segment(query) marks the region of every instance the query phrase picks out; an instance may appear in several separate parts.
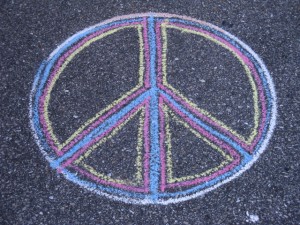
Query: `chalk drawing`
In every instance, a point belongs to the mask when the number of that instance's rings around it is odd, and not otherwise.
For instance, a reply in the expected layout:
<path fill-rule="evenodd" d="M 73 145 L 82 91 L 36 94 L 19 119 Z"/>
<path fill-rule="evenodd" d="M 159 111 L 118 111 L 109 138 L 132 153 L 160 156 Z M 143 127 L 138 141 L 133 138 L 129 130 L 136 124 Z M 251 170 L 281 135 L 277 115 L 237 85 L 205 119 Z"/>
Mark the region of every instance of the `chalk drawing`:
<path fill-rule="evenodd" d="M 275 126 L 276 118 L 276 97 L 272 79 L 263 62 L 253 50 L 233 35 L 209 23 L 183 16 L 159 13 L 145 13 L 116 17 L 88 28 L 70 37 L 55 50 L 50 55 L 41 65 L 34 79 L 30 100 L 30 120 L 35 139 L 50 165 L 69 180 L 89 190 L 112 199 L 135 204 L 168 204 L 188 200 L 204 194 L 237 177 L 250 167 L 266 148 Z M 139 78 L 137 86 L 126 93 L 88 120 L 65 141 L 61 144 L 54 131 L 49 116 L 49 107 L 52 91 L 64 70 L 74 58 L 78 54 L 93 43 L 125 29 L 135 29 L 138 34 L 139 48 Z M 218 45 L 232 54 L 243 67 L 252 91 L 253 105 L 253 125 L 250 136 L 245 137 L 221 121 L 186 97 L 178 90 L 168 83 L 167 63 L 168 55 L 168 29 L 174 29 L 187 34 L 198 35 Z M 139 116 L 135 166 L 135 178 L 131 180 L 125 180 L 108 176 L 99 172 L 86 161 L 96 149 L 120 132 L 131 119 Z M 196 138 L 209 146 L 211 150 L 222 156 L 223 160 L 218 165 L 201 172 L 186 176 L 176 177 L 173 170 L 172 130 L 169 125 L 171 119 L 192 133 Z"/>

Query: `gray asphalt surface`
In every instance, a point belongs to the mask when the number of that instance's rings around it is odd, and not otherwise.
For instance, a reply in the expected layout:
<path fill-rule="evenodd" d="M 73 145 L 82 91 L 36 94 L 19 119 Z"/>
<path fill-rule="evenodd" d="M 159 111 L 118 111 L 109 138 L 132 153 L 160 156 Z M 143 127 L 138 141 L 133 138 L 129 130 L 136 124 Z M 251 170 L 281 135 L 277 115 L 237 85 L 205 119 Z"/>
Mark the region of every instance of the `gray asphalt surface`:
<path fill-rule="evenodd" d="M 0 159 L 0 224 L 186 224 L 300 224 L 300 181 L 299 177 L 300 121 L 299 117 L 300 107 L 300 2 L 296 0 L 280 1 L 97 1 L 33 1 L 1 0 L 0 5 L 0 94 L 1 102 L 0 135 L 1 144 Z M 266 150 L 252 167 L 236 179 L 203 196 L 185 202 L 161 206 L 140 206 L 114 201 L 90 192 L 65 179 L 49 166 L 34 140 L 29 124 L 28 110 L 30 93 L 35 74 L 41 62 L 61 43 L 70 36 L 83 29 L 107 19 L 117 16 L 151 11 L 178 14 L 209 22 L 233 34 L 246 43 L 263 59 L 273 79 L 277 95 L 278 115 L 277 123 L 274 133 Z M 118 51 L 104 47 L 94 48 L 90 51 L 104 64 L 101 68 L 104 79 L 97 80 L 96 72 L 100 69 L 92 66 L 87 73 L 80 64 L 81 59 L 68 69 L 71 77 L 62 78 L 53 91 L 53 103 L 50 107 L 50 116 L 59 136 L 63 139 L 69 136 L 74 129 L 97 111 L 97 96 L 102 95 L 103 103 L 110 102 L 121 91 L 126 91 L 136 84 L 134 78 L 123 77 L 138 66 L 122 55 L 135 51 L 137 47 L 131 42 L 135 37 L 125 32 L 117 47 Z M 223 74 L 227 71 L 239 71 L 238 67 L 230 68 L 230 57 L 220 64 L 219 54 L 211 54 L 207 43 L 198 43 L 205 47 L 200 55 L 209 55 L 203 67 L 199 68 L 190 55 L 194 48 L 189 48 L 192 38 L 174 34 L 170 40 L 173 44 L 174 58 L 168 59 L 173 69 L 167 72 L 174 74 L 170 82 L 173 86 L 186 90 L 185 95 L 202 105 L 206 109 L 217 113 L 226 123 L 231 124 L 243 134 L 248 134 L 243 123 L 234 123 L 235 120 L 249 122 L 253 112 L 243 110 L 232 112 L 230 106 L 241 99 L 249 98 L 247 88 L 239 78 L 229 91 L 233 97 L 228 100 L 224 97 L 227 91 L 218 95 L 212 90 L 219 89 L 226 80 L 218 81 L 210 79 L 212 68 L 223 66 Z M 110 161 L 109 155 L 105 155 L 101 166 L 107 172 L 112 171 L 120 177 L 131 173 L 132 168 L 126 165 L 121 169 L 116 169 L 117 162 Z M 188 80 L 181 76 L 180 69 L 194 74 L 192 68 L 201 69 L 204 81 Z M 189 157 L 177 165 L 178 175 L 186 174 L 192 171 L 185 171 L 188 162 L 192 169 L 198 162 Z M 124 139 L 120 138 L 120 144 L 129 147 L 134 140 L 130 137 L 135 126 L 128 124 L 129 128 L 122 133 Z M 98 65 L 88 54 L 81 56 L 93 65 Z M 132 160 L 132 156 L 124 154 L 110 157 Z M 178 51 L 176 47 L 177 43 L 185 45 L 183 52 Z M 204 91 L 196 96 L 199 82 Z M 78 76 L 85 73 L 92 75 L 83 80 Z M 117 76 L 116 81 L 107 71 L 112 71 Z M 216 102 L 224 103 L 227 107 L 225 111 L 221 104 L 213 104 Z M 178 140 L 182 134 L 179 128 L 173 128 L 178 130 Z M 108 38 L 104 46 L 114 41 Z M 100 90 L 94 87 L 99 84 L 103 85 Z M 173 157 L 180 159 L 184 156 L 179 154 Z M 114 63 L 119 59 L 125 59 L 121 63 Z M 116 82 L 116 87 L 109 86 L 112 82 Z M 82 99 L 74 103 L 80 96 Z M 105 91 L 111 91 L 108 96 Z M 68 116 L 62 113 L 68 111 Z"/>

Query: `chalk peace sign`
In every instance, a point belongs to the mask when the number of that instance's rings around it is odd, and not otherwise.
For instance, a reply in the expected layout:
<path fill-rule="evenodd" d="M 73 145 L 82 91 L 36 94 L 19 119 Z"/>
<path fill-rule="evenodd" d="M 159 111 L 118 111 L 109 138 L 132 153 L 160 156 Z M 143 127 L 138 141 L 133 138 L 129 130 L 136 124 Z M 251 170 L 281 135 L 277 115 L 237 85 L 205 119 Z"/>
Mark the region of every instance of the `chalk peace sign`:
<path fill-rule="evenodd" d="M 71 181 L 98 194 L 129 203 L 142 204 L 167 204 L 187 200 L 206 193 L 238 176 L 252 165 L 266 148 L 275 125 L 276 115 L 276 98 L 272 80 L 265 66 L 258 56 L 245 44 L 229 33 L 215 26 L 205 22 L 182 16 L 154 13 L 146 13 L 117 17 L 85 29 L 66 40 L 41 65 L 35 77 L 31 95 L 30 110 L 30 119 L 36 140 L 41 150 L 52 167 Z M 61 75 L 76 56 L 80 55 L 85 48 L 127 29 L 134 29 L 137 34 L 139 46 L 139 69 L 136 73 L 139 77 L 137 86 L 123 94 L 83 124 L 63 144 L 56 135 L 49 116 L 49 108 L 52 92 Z M 172 56 L 169 50 L 169 30 L 175 30 L 185 34 L 201 38 L 216 45 L 231 55 L 243 69 L 250 88 L 253 104 L 253 125 L 250 133 L 246 138 L 211 112 L 205 110 L 195 101 L 186 95 L 186 92 L 172 84 L 168 68 L 168 57 Z M 102 173 L 87 161 L 93 157 L 93 152 L 99 149 L 122 131 L 137 117 L 135 124 L 138 129 L 134 148 L 130 150 L 135 152 L 135 176 L 132 180 L 115 177 L 110 173 Z M 182 167 L 188 167 L 193 162 L 186 160 L 178 166 L 179 161 L 189 152 L 194 159 L 206 151 L 208 155 L 202 157 L 189 173 L 181 173 Z M 177 126 L 188 132 L 182 135 L 173 127 Z M 178 151 L 175 147 L 181 144 L 184 148 Z M 191 146 L 186 140 L 193 137 Z M 199 165 L 207 159 L 212 162 Z M 176 150 L 179 157 L 174 157 Z M 200 148 L 198 142 L 202 144 Z"/>

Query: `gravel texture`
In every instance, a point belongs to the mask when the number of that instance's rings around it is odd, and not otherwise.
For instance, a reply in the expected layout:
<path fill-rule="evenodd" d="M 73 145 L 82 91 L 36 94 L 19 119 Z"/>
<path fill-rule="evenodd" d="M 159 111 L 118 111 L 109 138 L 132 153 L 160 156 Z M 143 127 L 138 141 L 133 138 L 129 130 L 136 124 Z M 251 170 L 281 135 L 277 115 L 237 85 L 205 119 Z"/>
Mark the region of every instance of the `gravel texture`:
<path fill-rule="evenodd" d="M 123 1 L 119 0 L 105 1 L 37 1 L 1 0 L 0 5 L 0 93 L 1 105 L 0 128 L 0 224 L 170 224 L 300 224 L 300 178 L 299 174 L 300 124 L 299 114 L 300 110 L 300 2 L 296 0 L 280 1 L 267 0 L 261 1 L 180 1 Z M 28 113 L 29 96 L 35 74 L 41 62 L 61 43 L 68 37 L 85 28 L 116 16 L 150 11 L 184 15 L 209 22 L 226 30 L 246 43 L 263 59 L 274 81 L 278 100 L 278 116 L 277 125 L 268 147 L 255 164 L 238 178 L 203 196 L 185 202 L 163 206 L 144 206 L 132 205 L 110 200 L 87 191 L 70 182 L 50 168 L 49 164 L 44 158 L 35 142 L 30 129 Z M 50 114 L 62 139 L 68 137 L 82 122 L 101 109 L 103 102 L 96 107 L 97 96 L 106 94 L 105 87 L 113 93 L 105 97 L 103 101 L 117 97 L 120 91 L 125 92 L 136 84 L 135 76 L 124 79 L 126 75 L 137 68 L 130 57 L 122 63 L 127 66 L 119 65 L 116 61 L 139 49 L 132 40 L 136 38 L 133 33 L 125 32 L 118 46 L 108 48 L 110 40 L 97 48 L 91 48 L 87 54 L 80 56 L 91 63 L 90 70 L 84 70 L 80 58 L 68 71 L 75 76 L 61 79 L 54 90 L 53 103 L 50 108 Z M 249 87 L 237 79 L 232 84 L 229 95 L 225 90 L 220 96 L 210 91 L 223 86 L 227 79 L 218 82 L 210 77 L 225 74 L 229 71 L 239 71 L 240 67 L 229 68 L 228 64 L 232 59 L 228 56 L 225 61 L 220 62 L 218 54 L 209 54 L 209 46 L 202 41 L 199 45 L 206 45 L 202 52 L 193 52 L 194 48 L 188 48 L 191 36 L 186 37 L 174 31 L 173 41 L 173 47 L 179 42 L 188 45 L 183 49 L 174 48 L 174 55 L 179 55 L 169 59 L 168 64 L 174 74 L 170 79 L 170 83 L 187 91 L 186 95 L 195 100 L 241 132 L 247 134 L 244 124 L 248 124 L 253 112 L 234 108 L 239 99 L 248 99 L 247 92 Z M 112 168 L 128 156 L 125 149 L 130 147 L 130 143 L 116 136 L 127 145 L 119 151 L 124 151 L 124 155 L 119 155 L 111 165 L 103 161 L 102 170 L 111 171 L 124 179 L 133 169 L 127 164 L 123 170 Z M 187 157 L 177 165 L 178 173 L 189 174 L 190 170 L 184 171 L 185 166 L 190 162 L 192 167 L 198 163 L 195 158 Z M 177 72 L 181 70 L 193 77 L 193 68 L 203 71 L 203 77 L 199 80 L 187 80 Z M 197 69 L 197 64 L 191 57 L 192 53 L 202 58 L 207 63 L 202 67 Z M 98 62 L 88 58 L 92 53 L 104 62 L 102 68 L 96 67 Z M 107 77 L 105 84 L 93 77 L 100 70 L 103 76 Z M 129 128 L 122 132 L 130 138 L 131 131 L 136 128 L 128 123 Z M 57 117 L 59 111 L 70 112 L 64 117 Z M 116 77 L 109 77 L 106 70 L 111 70 Z M 179 152 L 174 157 L 180 159 L 185 157 Z M 241 103 L 245 109 L 250 100 Z M 107 143 L 107 150 L 116 143 Z M 116 87 L 108 86 L 115 80 Z M 236 118 L 244 123 L 234 123 Z M 96 90 L 91 92 L 91 84 Z M 102 52 L 109 56 L 103 58 Z M 224 112 L 222 104 L 227 106 Z M 196 92 L 203 87 L 203 92 Z M 77 78 L 80 73 L 83 78 Z M 101 89 L 96 88 L 101 83 Z"/>

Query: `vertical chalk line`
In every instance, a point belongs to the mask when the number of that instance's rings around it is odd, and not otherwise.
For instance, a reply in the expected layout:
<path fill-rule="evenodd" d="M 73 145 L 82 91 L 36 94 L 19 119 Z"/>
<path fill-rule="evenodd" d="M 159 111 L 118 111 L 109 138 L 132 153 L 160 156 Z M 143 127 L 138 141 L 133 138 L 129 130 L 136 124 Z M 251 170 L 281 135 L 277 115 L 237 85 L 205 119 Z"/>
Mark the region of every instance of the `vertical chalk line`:
<path fill-rule="evenodd" d="M 158 108 L 159 104 L 158 95 L 158 91 L 156 81 L 157 77 L 156 76 L 156 37 L 154 24 L 155 22 L 154 17 L 149 16 L 148 21 L 148 33 L 150 48 L 150 81 L 151 87 L 150 91 L 151 95 L 150 108 L 150 139 L 151 143 L 150 158 L 150 187 L 151 197 L 154 202 L 158 197 L 159 182 L 160 172 L 160 160 L 159 137 L 159 112 Z"/>

